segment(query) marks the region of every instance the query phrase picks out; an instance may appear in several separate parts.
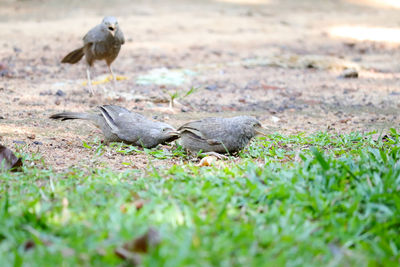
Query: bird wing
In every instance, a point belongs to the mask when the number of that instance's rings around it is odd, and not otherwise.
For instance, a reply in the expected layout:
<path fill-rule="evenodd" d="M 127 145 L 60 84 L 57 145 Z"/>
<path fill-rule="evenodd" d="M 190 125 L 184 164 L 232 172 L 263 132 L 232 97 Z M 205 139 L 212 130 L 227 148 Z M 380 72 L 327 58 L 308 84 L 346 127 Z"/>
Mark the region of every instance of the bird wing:
<path fill-rule="evenodd" d="M 107 110 L 105 106 L 100 106 L 99 108 L 101 113 L 107 124 L 111 129 L 112 133 L 117 134 L 119 130 L 117 124 L 116 126 L 115 122 L 113 118 Z"/>
<path fill-rule="evenodd" d="M 221 118 L 208 118 L 204 119 L 187 123 L 181 126 L 178 130 L 182 133 L 186 131 L 192 133 L 195 137 L 204 141 L 211 145 L 221 145 L 222 143 L 220 140 L 224 133 L 222 130 L 223 128 L 223 122 Z"/>
<path fill-rule="evenodd" d="M 102 28 L 101 23 L 90 30 L 83 38 L 84 44 L 100 42 L 106 39 L 107 35 L 107 32 L 102 30 Z"/>
<path fill-rule="evenodd" d="M 121 45 L 125 43 L 125 40 L 124 35 L 120 28 L 118 27 L 116 32 L 115 37 L 120 43 Z"/>
<path fill-rule="evenodd" d="M 150 121 L 140 114 L 132 112 L 122 107 L 114 105 L 104 105 L 99 108 L 106 122 L 111 128 L 113 133 L 123 140 L 134 143 L 140 138 L 141 128 L 142 128 L 141 124 L 145 123 Z"/>
<path fill-rule="evenodd" d="M 105 109 L 111 114 L 109 115 L 113 117 L 113 119 L 115 119 L 114 117 L 119 115 L 120 113 L 125 114 L 131 114 L 132 112 L 125 108 L 120 106 L 114 105 L 104 105 L 101 107 Z"/>
<path fill-rule="evenodd" d="M 143 122 L 148 120 L 142 115 L 137 113 L 135 113 L 130 111 L 125 108 L 119 106 L 113 105 L 104 105 L 100 107 L 100 109 L 106 112 L 108 116 L 112 119 L 112 123 L 117 127 L 121 129 L 132 124 L 135 124 Z"/>

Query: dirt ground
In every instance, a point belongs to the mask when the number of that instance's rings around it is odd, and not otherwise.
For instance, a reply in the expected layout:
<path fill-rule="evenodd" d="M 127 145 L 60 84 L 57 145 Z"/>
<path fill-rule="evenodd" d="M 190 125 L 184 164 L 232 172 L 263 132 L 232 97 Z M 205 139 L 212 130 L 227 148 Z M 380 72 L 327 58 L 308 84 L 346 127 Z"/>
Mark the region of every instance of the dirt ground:
<path fill-rule="evenodd" d="M 400 4 L 395 1 L 353 0 L 309 0 L 295 1 L 283 0 L 145 1 L 56 1 L 41 0 L 23 1 L 7 0 L 0 3 L 0 142 L 9 147 L 27 152 L 38 152 L 43 155 L 45 165 L 58 169 L 89 166 L 110 166 L 117 169 L 146 167 L 150 164 L 159 166 L 168 164 L 172 161 L 154 160 L 144 154 L 121 155 L 109 147 L 103 155 L 97 155 L 95 149 L 84 148 L 82 141 L 89 142 L 101 137 L 100 131 L 89 123 L 82 121 L 52 121 L 48 118 L 51 114 L 62 111 L 86 111 L 102 104 L 117 104 L 177 126 L 187 121 L 208 116 L 230 116 L 238 114 L 250 114 L 258 117 L 270 132 L 290 133 L 323 131 L 340 132 L 382 130 L 399 126 L 400 94 Z M 104 15 L 116 16 L 127 40 L 113 66 L 115 73 L 128 79 L 119 81 L 114 88 L 111 83 L 95 85 L 96 95 L 90 98 L 85 82 L 85 61 L 75 65 L 64 65 L 59 62 L 68 52 L 80 46 L 82 37 L 90 28 L 99 23 Z M 159 69 L 178 75 L 181 80 L 174 84 L 149 80 L 146 85 L 138 81 Z M 101 78 L 108 73 L 105 63 L 100 61 L 94 68 L 95 74 Z M 168 107 L 169 96 L 176 92 L 180 94 L 173 109 Z M 182 97 L 192 87 L 197 90 L 188 96 Z M 358 78 L 344 78 L 346 74 L 358 74 Z M 121 163 L 131 162 L 130 167 Z"/>

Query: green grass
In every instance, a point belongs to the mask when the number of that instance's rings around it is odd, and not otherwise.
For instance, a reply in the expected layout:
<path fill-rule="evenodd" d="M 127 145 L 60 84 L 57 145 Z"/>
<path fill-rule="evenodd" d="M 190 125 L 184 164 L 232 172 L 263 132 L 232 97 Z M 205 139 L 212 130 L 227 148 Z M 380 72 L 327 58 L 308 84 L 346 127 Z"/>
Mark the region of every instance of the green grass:
<path fill-rule="evenodd" d="M 0 174 L 0 266 L 123 266 L 124 261 L 116 256 L 114 249 L 141 235 L 151 226 L 159 230 L 162 242 L 141 257 L 145 266 L 394 266 L 400 265 L 400 156 L 399 135 L 392 129 L 391 139 L 375 141 L 369 136 L 356 133 L 345 135 L 333 135 L 326 133 L 284 136 L 276 134 L 255 140 L 248 148 L 239 154 L 240 162 L 228 160 L 218 167 L 198 167 L 191 163 L 180 166 L 167 166 L 163 169 L 133 170 L 118 172 L 108 169 L 74 169 L 58 174 L 47 167 L 28 167 L 30 161 L 40 162 L 40 155 L 22 155 L 25 159 L 24 172 Z M 184 157 L 183 151 L 179 148 L 173 151 L 151 150 L 141 152 L 158 159 Z M 116 145 L 110 148 L 122 153 L 138 153 L 137 149 Z M 99 144 L 83 144 L 96 155 L 106 148 Z M 146 203 L 138 211 L 135 203 L 139 199 Z M 36 244 L 32 249 L 25 249 L 28 242 Z"/>

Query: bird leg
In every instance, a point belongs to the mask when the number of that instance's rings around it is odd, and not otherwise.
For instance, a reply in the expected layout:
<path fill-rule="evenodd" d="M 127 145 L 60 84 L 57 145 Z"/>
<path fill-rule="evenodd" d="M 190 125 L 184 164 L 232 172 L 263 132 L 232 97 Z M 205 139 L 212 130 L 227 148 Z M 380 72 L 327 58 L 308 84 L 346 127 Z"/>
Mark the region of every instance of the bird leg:
<path fill-rule="evenodd" d="M 90 66 L 88 66 L 86 70 L 87 74 L 88 83 L 91 95 L 94 95 L 94 91 L 92 85 L 90 74 Z"/>
<path fill-rule="evenodd" d="M 109 70 L 111 74 L 114 86 L 115 86 L 116 82 L 116 76 L 115 76 L 111 67 L 111 65 L 108 65 Z"/>

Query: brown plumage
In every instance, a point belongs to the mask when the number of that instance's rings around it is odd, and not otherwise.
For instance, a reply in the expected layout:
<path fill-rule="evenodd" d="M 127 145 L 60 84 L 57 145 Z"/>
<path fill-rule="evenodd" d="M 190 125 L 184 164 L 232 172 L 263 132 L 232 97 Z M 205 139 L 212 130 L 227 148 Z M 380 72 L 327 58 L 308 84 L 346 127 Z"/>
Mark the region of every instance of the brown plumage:
<path fill-rule="evenodd" d="M 200 120 L 187 123 L 178 128 L 181 138 L 180 142 L 184 149 L 194 152 L 205 152 L 228 153 L 236 152 L 242 150 L 256 134 L 260 134 L 265 135 L 260 130 L 262 127 L 259 121 L 253 117 L 247 116 L 236 116 L 238 117 L 224 118 L 211 117 Z"/>
<path fill-rule="evenodd" d="M 90 66 L 91 68 L 96 60 L 105 60 L 115 83 L 115 76 L 111 67 L 112 62 L 116 59 L 119 53 L 121 46 L 125 41 L 124 36 L 119 26 L 116 17 L 108 16 L 103 19 L 102 23 L 93 28 L 84 36 L 83 41 L 84 45 L 81 47 L 72 51 L 63 58 L 61 62 L 66 63 L 74 64 L 80 61 L 84 55 L 88 65 L 87 72 L 88 83 L 92 94 L 93 92 L 90 75 Z"/>
<path fill-rule="evenodd" d="M 178 134 L 172 126 L 162 122 L 151 120 L 140 114 L 132 112 L 122 107 L 114 105 L 105 105 L 99 107 L 97 112 L 91 113 L 63 112 L 50 116 L 51 119 L 60 120 L 68 120 L 79 119 L 91 121 L 101 129 L 106 141 L 109 142 L 123 142 L 129 144 L 151 148 L 163 143 L 171 142 L 179 137 Z"/>
<path fill-rule="evenodd" d="M 84 51 L 83 47 L 81 47 L 71 52 L 64 57 L 61 62 L 63 63 L 67 63 L 74 64 L 80 61 L 84 55 Z"/>

